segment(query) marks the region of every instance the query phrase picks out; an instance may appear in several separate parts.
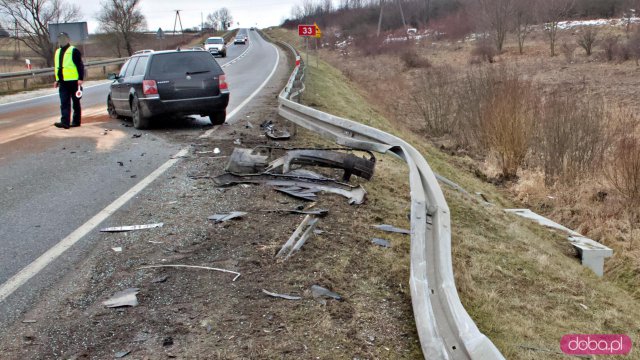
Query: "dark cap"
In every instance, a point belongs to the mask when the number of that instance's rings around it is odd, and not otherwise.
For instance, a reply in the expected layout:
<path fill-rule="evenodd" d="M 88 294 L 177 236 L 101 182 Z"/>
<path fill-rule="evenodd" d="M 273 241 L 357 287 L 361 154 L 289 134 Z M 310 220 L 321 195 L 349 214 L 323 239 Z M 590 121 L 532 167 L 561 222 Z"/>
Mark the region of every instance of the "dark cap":
<path fill-rule="evenodd" d="M 65 32 L 60 32 L 58 35 L 58 37 L 64 37 L 69 38 L 69 34 Z"/>

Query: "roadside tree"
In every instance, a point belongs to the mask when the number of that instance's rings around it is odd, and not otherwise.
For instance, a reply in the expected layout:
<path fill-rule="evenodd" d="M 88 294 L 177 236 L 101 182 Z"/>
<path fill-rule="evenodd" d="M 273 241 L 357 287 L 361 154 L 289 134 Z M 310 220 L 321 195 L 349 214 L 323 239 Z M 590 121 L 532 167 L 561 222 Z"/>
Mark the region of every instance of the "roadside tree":
<path fill-rule="evenodd" d="M 133 54 L 133 41 L 136 34 L 146 28 L 146 20 L 139 7 L 140 0 L 108 0 L 102 3 L 103 9 L 98 13 L 96 18 L 100 24 L 101 30 L 108 34 L 112 34 L 115 38 L 114 44 L 117 48 L 117 52 L 120 53 L 120 45 L 124 46 L 129 56 Z"/>

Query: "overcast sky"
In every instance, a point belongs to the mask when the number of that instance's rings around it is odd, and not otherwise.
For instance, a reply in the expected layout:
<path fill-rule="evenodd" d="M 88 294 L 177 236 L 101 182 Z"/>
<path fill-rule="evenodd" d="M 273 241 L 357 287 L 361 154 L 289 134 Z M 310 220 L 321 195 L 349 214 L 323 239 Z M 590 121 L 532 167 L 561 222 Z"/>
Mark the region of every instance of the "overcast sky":
<path fill-rule="evenodd" d="M 147 20 L 149 30 L 156 30 L 160 27 L 166 31 L 172 31 L 174 26 L 175 10 L 179 8 L 184 29 L 201 25 L 201 14 L 206 19 L 207 14 L 226 6 L 230 11 L 234 20 L 232 27 L 247 27 L 256 26 L 261 28 L 280 24 L 282 20 L 289 16 L 294 5 L 301 3 L 301 0 L 184 0 L 141 0 L 141 9 Z M 79 5 L 83 14 L 83 21 L 88 21 L 89 31 L 93 33 L 97 30 L 97 23 L 94 16 L 101 9 L 100 0 L 67 0 L 68 2 Z"/>

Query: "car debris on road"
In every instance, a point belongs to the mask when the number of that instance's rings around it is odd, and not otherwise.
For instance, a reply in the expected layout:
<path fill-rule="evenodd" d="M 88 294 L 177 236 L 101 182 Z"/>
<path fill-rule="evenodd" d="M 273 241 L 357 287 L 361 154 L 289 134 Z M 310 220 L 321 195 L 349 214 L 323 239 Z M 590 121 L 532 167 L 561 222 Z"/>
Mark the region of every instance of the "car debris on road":
<path fill-rule="evenodd" d="M 126 232 L 130 231 L 147 229 L 158 228 L 163 227 L 164 223 L 154 223 L 156 224 L 137 225 L 125 226 L 115 227 L 111 227 L 100 229 L 100 232 Z"/>
<path fill-rule="evenodd" d="M 302 222 L 279 251 L 276 256 L 277 258 L 284 257 L 284 260 L 286 260 L 296 252 L 299 251 L 304 244 L 312 233 L 319 219 L 315 218 L 310 215 L 306 215 Z"/>
<path fill-rule="evenodd" d="M 215 223 L 219 223 L 228 221 L 233 219 L 242 217 L 248 214 L 245 212 L 241 212 L 235 211 L 230 213 L 224 214 L 216 214 L 209 217 L 208 219 L 211 220 L 215 221 Z"/>
<path fill-rule="evenodd" d="M 288 300 L 300 300 L 303 298 L 299 296 L 294 296 L 285 294 L 281 294 L 270 292 L 264 289 L 262 289 L 262 292 L 269 296 L 277 298 L 280 298 Z"/>
<path fill-rule="evenodd" d="M 339 301 L 343 301 L 343 298 L 338 294 L 328 289 L 318 285 L 312 285 L 311 287 L 311 291 L 314 298 L 327 298 L 334 299 Z"/>
<path fill-rule="evenodd" d="M 404 234 L 409 235 L 411 234 L 410 230 L 400 228 L 390 225 L 386 224 L 383 224 L 379 225 L 374 225 L 373 227 L 379 230 L 388 232 Z"/>
<path fill-rule="evenodd" d="M 139 304 L 136 296 L 139 292 L 139 288 L 130 288 L 116 293 L 109 299 L 103 302 L 103 305 L 110 308 L 127 307 L 135 307 Z"/>

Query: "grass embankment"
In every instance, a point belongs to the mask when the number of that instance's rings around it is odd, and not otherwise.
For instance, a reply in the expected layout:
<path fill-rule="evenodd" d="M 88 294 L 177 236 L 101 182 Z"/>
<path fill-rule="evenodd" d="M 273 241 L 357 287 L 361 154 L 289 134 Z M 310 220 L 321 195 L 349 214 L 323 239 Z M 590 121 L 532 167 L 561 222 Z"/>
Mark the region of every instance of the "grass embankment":
<path fill-rule="evenodd" d="M 403 129 L 402 124 L 393 124 L 380 114 L 385 112 L 368 101 L 366 91 L 360 89 L 335 68 L 320 60 L 319 67 L 307 66 L 306 90 L 303 102 L 318 109 L 370 125 L 399 136 L 411 143 L 425 156 L 434 171 L 458 183 L 471 193 L 483 192 L 495 206 L 487 206 L 456 191 L 443 187 L 451 211 L 452 221 L 452 244 L 456 284 L 463 304 L 482 332 L 486 334 L 509 359 L 538 359 L 567 358 L 559 352 L 559 340 L 563 335 L 571 333 L 626 333 L 637 343 L 640 339 L 640 305 L 630 294 L 606 278 L 599 278 L 582 266 L 573 249 L 564 238 L 529 222 L 503 213 L 502 207 L 513 206 L 514 202 L 502 191 L 476 177 L 465 159 L 448 155 L 436 149 L 417 134 Z M 376 171 L 377 181 L 383 185 L 369 190 L 381 219 L 407 219 L 407 186 L 398 187 L 394 185 L 406 181 L 394 167 L 401 165 L 396 162 L 383 162 Z M 268 31 L 270 36 L 295 44 L 293 33 L 278 29 Z M 408 247 L 395 250 L 394 256 L 401 256 L 395 266 L 407 266 Z M 397 282 L 407 284 L 408 276 Z M 637 350 L 631 357 L 638 358 Z"/>

